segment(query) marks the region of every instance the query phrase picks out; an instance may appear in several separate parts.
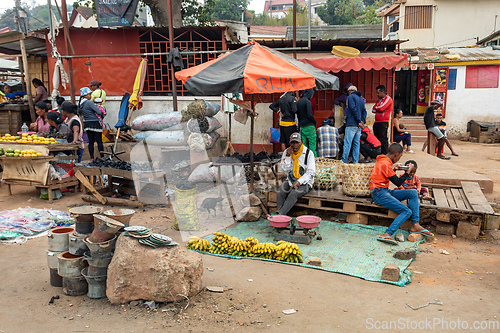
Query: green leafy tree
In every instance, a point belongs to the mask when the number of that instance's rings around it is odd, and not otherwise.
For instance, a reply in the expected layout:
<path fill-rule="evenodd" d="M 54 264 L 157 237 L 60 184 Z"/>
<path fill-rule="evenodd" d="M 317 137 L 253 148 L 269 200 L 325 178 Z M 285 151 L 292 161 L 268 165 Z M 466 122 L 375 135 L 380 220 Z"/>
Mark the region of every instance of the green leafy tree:
<path fill-rule="evenodd" d="M 8 27 L 14 30 L 18 30 L 18 25 L 15 21 L 15 17 L 16 13 L 14 9 L 6 9 L 0 18 L 0 28 L 3 28 Z"/>
<path fill-rule="evenodd" d="M 307 26 L 308 24 L 308 7 L 306 6 L 297 5 L 296 8 L 296 25 L 299 26 Z M 293 8 L 289 8 L 284 17 L 281 19 L 282 23 L 281 25 L 288 26 L 293 26 Z"/>
<path fill-rule="evenodd" d="M 356 18 L 355 22 L 357 23 L 355 24 L 363 24 L 367 25 L 374 24 L 380 24 L 382 23 L 382 19 L 378 17 L 377 16 L 376 10 L 376 6 L 373 5 L 368 7 L 364 10 L 364 14 Z"/>
<path fill-rule="evenodd" d="M 330 25 L 350 25 L 355 23 L 356 11 L 360 6 L 356 4 L 356 1 L 352 0 L 327 0 L 327 3 L 323 6 L 317 8 L 317 13 L 320 18 L 326 23 Z"/>
<path fill-rule="evenodd" d="M 215 5 L 212 10 L 212 17 L 218 19 L 240 21 L 242 12 L 242 11 L 246 11 L 250 0 L 213 0 Z"/>
<path fill-rule="evenodd" d="M 252 25 L 261 26 L 293 26 L 293 8 L 289 8 L 284 17 L 278 19 L 276 16 L 272 16 L 266 13 L 258 14 L 250 18 L 247 17 L 246 21 Z M 307 26 L 308 18 L 308 10 L 307 6 L 297 5 L 297 9 L 296 18 L 297 26 Z M 312 25 L 317 25 L 316 23 L 312 23 Z"/>

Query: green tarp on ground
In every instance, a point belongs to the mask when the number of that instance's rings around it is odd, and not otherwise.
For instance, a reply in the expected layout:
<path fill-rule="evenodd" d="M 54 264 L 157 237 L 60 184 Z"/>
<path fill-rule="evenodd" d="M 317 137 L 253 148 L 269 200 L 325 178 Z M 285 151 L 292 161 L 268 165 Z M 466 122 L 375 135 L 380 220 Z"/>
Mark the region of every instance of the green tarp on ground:
<path fill-rule="evenodd" d="M 400 286 L 405 286 L 411 282 L 411 272 L 405 269 L 410 265 L 411 260 L 401 260 L 393 258 L 393 254 L 398 251 L 407 249 L 419 251 L 418 243 L 404 241 L 396 246 L 383 243 L 376 240 L 378 236 L 385 232 L 386 227 L 370 225 L 360 225 L 325 221 L 321 221 L 318 230 L 323 239 L 319 240 L 314 239 L 310 245 L 299 244 L 305 262 L 310 258 L 320 258 L 322 262 L 322 267 L 299 264 L 285 263 L 287 264 L 296 265 L 349 275 L 372 281 L 394 284 Z M 263 218 L 256 222 L 240 223 L 233 227 L 221 230 L 228 235 L 244 239 L 251 236 L 256 238 L 261 242 L 274 242 L 275 228 L 271 227 L 268 221 Z M 395 263 L 400 269 L 400 279 L 396 282 L 381 280 L 381 272 L 387 263 Z M 234 257 L 230 255 L 217 255 L 206 252 L 202 253 L 239 259 L 243 257 Z M 409 233 L 399 230 L 404 233 L 406 239 Z M 211 241 L 213 235 L 205 237 Z M 259 258 L 248 258 L 259 260 L 268 260 Z"/>

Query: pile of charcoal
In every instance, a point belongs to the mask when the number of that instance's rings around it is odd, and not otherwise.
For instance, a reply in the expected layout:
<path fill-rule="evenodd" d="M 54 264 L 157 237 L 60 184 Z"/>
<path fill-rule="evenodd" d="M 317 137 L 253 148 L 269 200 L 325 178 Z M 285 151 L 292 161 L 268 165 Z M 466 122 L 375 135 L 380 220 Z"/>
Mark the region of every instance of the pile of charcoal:
<path fill-rule="evenodd" d="M 131 164 L 125 161 L 118 161 L 118 162 L 108 159 L 99 158 L 95 158 L 92 162 L 88 163 L 85 163 L 85 166 L 92 167 L 103 167 L 116 169 L 128 171 L 132 171 L 132 169 Z"/>
<path fill-rule="evenodd" d="M 247 154 L 242 155 L 237 152 L 233 154 L 227 154 L 218 158 L 217 162 L 220 163 L 235 163 L 233 162 L 250 163 L 250 153 L 245 153 Z M 276 153 L 274 152 L 270 154 L 264 151 L 254 154 L 254 162 L 262 162 L 268 160 L 272 161 L 281 158 L 281 153 Z"/>

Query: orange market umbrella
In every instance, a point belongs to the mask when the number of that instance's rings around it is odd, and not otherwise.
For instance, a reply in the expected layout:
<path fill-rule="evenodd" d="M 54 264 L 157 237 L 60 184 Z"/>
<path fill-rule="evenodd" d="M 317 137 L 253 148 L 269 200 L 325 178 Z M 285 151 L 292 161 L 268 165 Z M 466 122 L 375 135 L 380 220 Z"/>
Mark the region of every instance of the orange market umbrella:
<path fill-rule="evenodd" d="M 339 79 L 335 76 L 318 69 L 311 65 L 303 63 L 287 55 L 256 43 L 249 43 L 239 49 L 209 62 L 177 72 L 175 75 L 177 79 L 182 81 L 187 90 L 196 95 L 219 95 L 225 93 L 238 93 L 253 94 L 280 93 L 315 88 L 319 90 L 339 90 Z"/>

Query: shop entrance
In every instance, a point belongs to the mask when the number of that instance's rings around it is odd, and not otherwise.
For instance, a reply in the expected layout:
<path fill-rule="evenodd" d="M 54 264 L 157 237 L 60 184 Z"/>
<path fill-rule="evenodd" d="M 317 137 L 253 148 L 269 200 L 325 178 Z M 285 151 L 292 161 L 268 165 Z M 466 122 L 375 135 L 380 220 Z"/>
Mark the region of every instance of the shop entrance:
<path fill-rule="evenodd" d="M 395 109 L 402 109 L 405 116 L 421 116 L 424 114 L 425 110 L 428 105 L 431 91 L 431 75 L 432 71 L 428 69 L 419 69 L 415 70 L 405 69 L 395 71 L 394 102 Z"/>

